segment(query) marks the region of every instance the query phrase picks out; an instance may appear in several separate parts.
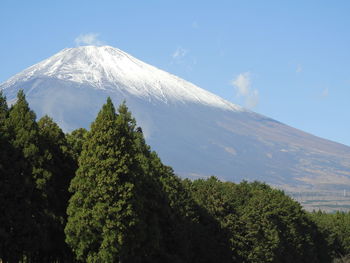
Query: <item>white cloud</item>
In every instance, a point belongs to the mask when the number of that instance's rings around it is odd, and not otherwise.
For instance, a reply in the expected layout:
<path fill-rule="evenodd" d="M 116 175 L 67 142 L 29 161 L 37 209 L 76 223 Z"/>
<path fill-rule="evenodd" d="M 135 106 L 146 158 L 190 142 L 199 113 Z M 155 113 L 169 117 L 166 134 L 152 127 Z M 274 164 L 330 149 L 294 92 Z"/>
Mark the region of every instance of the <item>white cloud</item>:
<path fill-rule="evenodd" d="M 328 97 L 329 93 L 329 89 L 327 88 L 326 88 L 322 91 L 321 96 L 324 97 Z"/>
<path fill-rule="evenodd" d="M 250 76 L 249 72 L 245 72 L 247 73 L 242 73 L 237 76 L 232 82 L 233 85 L 236 89 L 237 95 L 240 96 L 246 96 L 249 94 L 250 90 L 251 83 L 250 82 Z"/>
<path fill-rule="evenodd" d="M 196 57 L 195 57 L 190 54 L 190 51 L 180 46 L 171 54 L 171 58 L 170 65 L 172 65 L 181 68 L 181 70 L 185 70 L 187 73 L 191 72 L 197 63 L 197 61 Z"/>
<path fill-rule="evenodd" d="M 199 27 L 199 26 L 197 21 L 193 21 L 192 26 L 193 29 L 198 29 Z"/>
<path fill-rule="evenodd" d="M 297 64 L 296 73 L 301 73 L 303 70 L 302 66 L 299 64 L 298 66 Z"/>
<path fill-rule="evenodd" d="M 259 102 L 259 94 L 258 90 L 254 89 L 256 90 L 254 90 L 249 94 L 250 95 L 246 97 L 246 107 L 251 109 L 257 106 Z"/>
<path fill-rule="evenodd" d="M 174 59 L 180 59 L 186 56 L 188 52 L 189 51 L 181 47 L 179 47 L 173 52 L 172 57 Z"/>
<path fill-rule="evenodd" d="M 104 45 L 104 43 L 98 39 L 99 34 L 97 33 L 89 33 L 85 34 L 82 34 L 75 38 L 75 41 L 76 45 L 80 46 L 81 45 L 92 45 L 99 46 Z"/>
<path fill-rule="evenodd" d="M 258 105 L 259 101 L 259 93 L 257 89 L 252 89 L 251 86 L 251 79 L 250 74 L 251 73 L 247 72 L 246 73 L 242 73 L 237 76 L 236 78 L 231 81 L 231 83 L 234 87 L 236 91 L 236 95 L 245 99 L 245 106 L 248 108 L 253 108 Z"/>

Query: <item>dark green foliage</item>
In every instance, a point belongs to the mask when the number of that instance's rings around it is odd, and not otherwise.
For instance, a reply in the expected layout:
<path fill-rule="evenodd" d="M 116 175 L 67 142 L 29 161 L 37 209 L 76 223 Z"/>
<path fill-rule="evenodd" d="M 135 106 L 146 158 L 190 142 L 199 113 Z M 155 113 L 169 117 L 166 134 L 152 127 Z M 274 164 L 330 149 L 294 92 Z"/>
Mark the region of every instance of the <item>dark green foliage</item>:
<path fill-rule="evenodd" d="M 166 166 L 145 142 L 141 128 L 136 128 L 136 123 L 124 103 L 116 111 L 109 98 L 88 131 L 79 128 L 66 136 L 48 115 L 36 122 L 34 112 L 30 110 L 23 91 L 19 91 L 17 102 L 9 110 L 4 96 L 0 93 L 0 262 L 74 262 L 73 255 L 82 262 L 167 262 L 171 263 L 250 262 L 331 262 L 332 258 L 345 259 L 350 252 L 350 213 L 327 214 L 320 212 L 307 214 L 300 205 L 280 191 L 258 182 L 237 184 L 220 181 L 214 177 L 192 181 L 182 180 L 175 175 L 171 167 Z"/>
<path fill-rule="evenodd" d="M 242 249 L 246 258 L 251 262 L 330 262 L 330 257 L 322 251 L 317 251 L 316 242 L 317 231 L 315 226 L 309 219 L 299 204 L 279 190 L 275 190 L 264 184 L 254 183 L 250 186 L 251 195 L 244 207 L 240 209 L 241 213 L 241 221 L 246 223 L 243 233 L 243 237 L 248 244 L 248 249 Z"/>
<path fill-rule="evenodd" d="M 72 256 L 65 242 L 64 229 L 67 217 L 66 212 L 67 207 L 70 196 L 68 189 L 70 182 L 73 177 L 77 167 L 71 154 L 64 134 L 57 124 L 48 116 L 43 116 L 38 123 L 42 164 L 42 171 L 44 175 L 45 181 L 43 182 L 42 193 L 43 198 L 42 203 L 45 213 L 45 229 L 41 226 L 46 234 L 44 246 L 41 253 L 41 258 L 46 257 L 46 260 L 52 259 L 64 261 L 70 260 Z"/>
<path fill-rule="evenodd" d="M 255 182 L 251 183 L 244 182 L 238 185 L 231 183 L 223 183 L 212 177 L 207 180 L 197 180 L 191 183 L 187 181 L 187 184 L 195 200 L 217 219 L 220 224 L 222 229 L 228 232 L 227 238 L 230 240 L 232 256 L 236 261 L 243 262 L 330 262 L 330 256 L 327 252 L 327 246 L 322 246 L 321 242 L 317 239 L 321 236 L 313 223 L 307 216 L 298 203 L 289 198 L 281 191 L 275 190 L 264 184 Z M 316 249 L 325 247 L 325 251 Z"/>
<path fill-rule="evenodd" d="M 23 257 L 26 258 L 26 262 L 52 262 L 67 261 L 71 255 L 64 242 L 64 234 L 63 230 L 66 218 L 65 212 L 68 198 L 68 186 L 76 168 L 76 165 L 68 153 L 67 145 L 64 135 L 58 126 L 50 118 L 45 117 L 37 123 L 35 114 L 30 109 L 24 95 L 23 91 L 20 91 L 16 102 L 7 114 L 0 114 L 2 116 L 6 116 L 5 121 L 1 121 L 1 136 L 0 160 L 1 177 L 0 184 L 2 189 L 0 199 L 4 204 L 0 207 L 4 210 L 1 214 L 4 221 L 1 225 L 1 257 L 4 262 L 16 262 Z"/>
<path fill-rule="evenodd" d="M 73 193 L 68 210 L 68 223 L 66 227 L 67 241 L 73 249 L 78 259 L 90 262 L 114 262 L 118 261 L 129 262 L 211 262 L 227 257 L 225 241 L 217 240 L 215 235 L 220 235 L 220 230 L 216 221 L 194 202 L 181 184 L 181 180 L 174 175 L 172 169 L 163 165 L 157 155 L 149 149 L 144 140 L 141 129 L 137 128 L 134 120 L 124 104 L 120 106 L 116 115 L 112 102 L 109 98 L 92 125 L 91 130 L 87 135 L 79 161 L 79 168 L 70 188 Z"/>
<path fill-rule="evenodd" d="M 158 202 L 158 211 L 153 211 L 157 214 L 160 221 L 159 230 L 162 236 L 161 249 L 160 254 L 157 261 L 153 260 L 152 262 L 229 262 L 230 256 L 227 242 L 221 238 L 222 234 L 215 219 L 211 216 L 192 199 L 189 193 L 183 185 L 180 179 L 176 176 L 171 168 L 163 164 L 155 152 L 150 152 L 148 147 L 143 141 L 143 157 L 148 163 L 148 168 L 144 171 L 154 179 L 154 185 L 160 185 L 158 192 L 161 198 Z"/>
<path fill-rule="evenodd" d="M 8 120 L 8 127 L 10 131 L 12 138 L 14 146 L 22 149 L 24 156 L 28 159 L 33 160 L 33 163 L 37 163 L 36 158 L 38 151 L 39 153 L 38 144 L 38 127 L 36 121 L 35 122 L 36 117 L 35 113 L 30 109 L 28 104 L 25 98 L 24 91 L 20 90 L 17 96 L 17 101 L 11 109 Z"/>
<path fill-rule="evenodd" d="M 197 213 L 201 214 L 200 228 L 201 228 L 200 234 L 201 238 L 195 242 L 202 246 L 207 247 L 211 245 L 207 241 L 214 245 L 208 257 L 212 257 L 211 261 L 206 262 L 210 262 L 216 258 L 220 259 L 220 262 L 235 262 L 238 260 L 236 250 L 235 252 L 232 248 L 230 237 L 231 237 L 230 229 L 234 224 L 228 226 L 229 222 L 234 223 L 236 215 L 232 206 L 230 207 L 230 202 L 226 202 L 224 194 L 224 185 L 212 176 L 210 179 L 206 180 L 200 179 L 192 182 L 189 180 L 184 180 L 183 183 L 187 191 L 191 193 L 191 198 L 193 198 L 199 206 L 197 209 Z M 209 252 L 208 249 L 204 249 L 201 254 L 205 254 Z"/>
<path fill-rule="evenodd" d="M 76 160 L 77 161 L 80 154 L 81 154 L 84 142 L 85 142 L 87 134 L 87 130 L 83 128 L 79 128 L 66 135 L 66 139 L 68 143 L 71 150 L 71 153 L 75 161 Z"/>
<path fill-rule="evenodd" d="M 332 256 L 335 258 L 344 258 L 348 255 L 350 255 L 350 212 L 346 213 L 342 212 L 338 212 L 331 214 L 318 211 L 309 214 L 311 219 L 315 222 L 322 233 L 323 237 L 327 242 L 332 251 Z"/>
<path fill-rule="evenodd" d="M 33 224 L 30 213 L 27 196 L 30 191 L 22 171 L 22 156 L 20 151 L 13 147 L 7 124 L 9 111 L 7 107 L 6 100 L 0 92 L 0 215 L 0 258 L 5 262 L 15 262 L 19 260 L 25 248 L 29 246 L 30 240 L 31 228 Z"/>
<path fill-rule="evenodd" d="M 214 177 L 212 177 L 207 180 L 201 179 L 193 181 L 185 180 L 184 183 L 186 187 L 192 194 L 192 196 L 197 203 L 202 207 L 216 220 L 220 227 L 221 240 L 226 240 L 230 251 L 230 260 L 236 262 L 242 262 L 243 258 L 239 254 L 237 248 L 237 243 L 239 243 L 241 238 L 237 231 L 241 230 L 239 227 L 239 216 L 236 210 L 235 201 L 235 197 L 232 193 L 232 184 L 223 183 Z"/>
<path fill-rule="evenodd" d="M 4 122 L 8 116 L 9 111 L 6 99 L 6 97 L 4 97 L 3 93 L 0 89 L 0 121 L 2 124 L 3 126 Z"/>
<path fill-rule="evenodd" d="M 109 98 L 92 125 L 79 159 L 79 167 L 75 177 L 72 181 L 70 189 L 73 194 L 68 209 L 68 223 L 66 227 L 67 242 L 71 245 L 78 259 L 90 262 L 140 262 L 144 258 L 151 257 L 156 250 L 159 243 L 158 233 L 154 229 L 154 219 L 148 217 L 153 215 L 149 213 L 145 204 L 148 200 L 140 190 L 144 181 L 142 167 L 137 157 L 138 151 L 135 121 L 124 104 L 120 106 L 117 115 Z"/>
<path fill-rule="evenodd" d="M 41 203 L 40 194 L 36 186 L 36 182 L 39 178 L 39 165 L 38 156 L 39 152 L 38 143 L 38 128 L 35 119 L 35 114 L 30 110 L 25 98 L 23 91 L 19 91 L 17 101 L 10 110 L 9 115 L 5 122 L 7 137 L 13 156 L 11 165 L 14 167 L 15 171 L 11 171 L 11 168 L 6 171 L 10 173 L 11 178 L 9 182 L 9 188 L 11 188 L 7 194 L 9 199 L 16 200 L 20 207 L 12 204 L 7 213 L 15 222 L 10 222 L 12 234 L 8 242 L 11 242 L 11 238 L 13 238 L 14 247 L 10 249 L 8 258 L 16 254 L 16 257 L 20 257 L 23 254 L 28 255 L 39 249 L 39 245 L 41 241 L 40 227 L 42 218 L 42 212 L 40 209 Z M 12 252 L 13 248 L 17 250 Z M 15 259 L 7 259 L 10 261 Z"/>

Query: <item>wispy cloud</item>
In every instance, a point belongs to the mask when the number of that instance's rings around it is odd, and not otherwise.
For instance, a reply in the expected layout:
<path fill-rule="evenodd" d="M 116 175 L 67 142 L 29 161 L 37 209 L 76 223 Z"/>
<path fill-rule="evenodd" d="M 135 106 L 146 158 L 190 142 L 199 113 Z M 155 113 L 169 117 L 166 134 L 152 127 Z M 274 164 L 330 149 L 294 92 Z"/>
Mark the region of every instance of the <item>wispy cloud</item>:
<path fill-rule="evenodd" d="M 257 89 L 252 89 L 251 84 L 251 80 L 250 73 L 248 72 L 247 72 L 239 74 L 235 79 L 234 78 L 231 82 L 235 89 L 236 93 L 237 96 L 242 97 L 245 99 L 245 106 L 250 109 L 253 108 L 258 105 L 259 101 L 259 93 Z"/>
<path fill-rule="evenodd" d="M 329 93 L 329 89 L 327 88 L 326 88 L 322 91 L 321 95 L 323 98 L 328 97 Z"/>
<path fill-rule="evenodd" d="M 300 65 L 297 65 L 296 72 L 297 73 L 301 73 L 303 70 L 302 65 L 298 64 Z"/>
<path fill-rule="evenodd" d="M 75 41 L 76 45 L 80 46 L 81 45 L 92 45 L 99 46 L 104 45 L 104 42 L 98 39 L 99 35 L 98 33 L 89 33 L 85 34 L 82 34 L 77 37 L 76 37 L 74 41 Z"/>
<path fill-rule="evenodd" d="M 247 96 L 249 95 L 251 83 L 250 78 L 250 73 L 248 72 L 244 73 L 242 73 L 237 76 L 232 82 L 232 83 L 236 89 L 237 95 L 240 96 Z"/>
<path fill-rule="evenodd" d="M 199 27 L 199 25 L 197 21 L 193 21 L 192 24 L 192 28 L 194 29 L 198 29 Z"/>
<path fill-rule="evenodd" d="M 173 66 L 178 67 L 178 69 L 184 70 L 188 73 L 191 72 L 197 63 L 197 59 L 191 54 L 189 50 L 180 46 L 179 45 L 171 55 L 171 60 L 169 64 Z"/>
<path fill-rule="evenodd" d="M 181 59 L 187 55 L 188 52 L 189 51 L 181 47 L 179 47 L 173 52 L 172 57 L 174 59 Z"/>
<path fill-rule="evenodd" d="M 246 97 L 246 101 L 245 103 L 247 108 L 251 109 L 257 106 L 259 102 L 259 94 L 258 90 L 254 89 L 255 90 L 252 90 L 250 94 Z"/>

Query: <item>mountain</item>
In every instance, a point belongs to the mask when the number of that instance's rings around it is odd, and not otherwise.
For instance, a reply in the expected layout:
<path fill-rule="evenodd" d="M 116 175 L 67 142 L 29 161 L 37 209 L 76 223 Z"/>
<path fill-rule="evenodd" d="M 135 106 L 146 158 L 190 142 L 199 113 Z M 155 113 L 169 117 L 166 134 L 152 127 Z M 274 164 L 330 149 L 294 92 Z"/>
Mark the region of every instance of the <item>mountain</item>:
<path fill-rule="evenodd" d="M 67 132 L 80 127 L 88 127 L 109 95 L 117 105 L 124 99 L 143 130 L 147 141 L 159 154 L 164 163 L 172 166 L 179 175 L 189 177 L 203 177 L 214 175 L 224 180 L 236 181 L 247 180 L 259 180 L 284 189 L 298 198 L 303 198 L 304 204 L 314 208 L 324 205 L 317 201 L 330 194 L 344 207 L 348 200 L 345 196 L 345 190 L 350 191 L 350 147 L 314 136 L 233 104 L 180 78 L 145 63 L 118 49 L 108 46 L 96 47 L 92 45 L 65 49 L 53 56 L 26 69 L 0 85 L 10 102 L 14 102 L 18 89 L 23 89 L 31 106 L 40 117 L 47 113 Z"/>

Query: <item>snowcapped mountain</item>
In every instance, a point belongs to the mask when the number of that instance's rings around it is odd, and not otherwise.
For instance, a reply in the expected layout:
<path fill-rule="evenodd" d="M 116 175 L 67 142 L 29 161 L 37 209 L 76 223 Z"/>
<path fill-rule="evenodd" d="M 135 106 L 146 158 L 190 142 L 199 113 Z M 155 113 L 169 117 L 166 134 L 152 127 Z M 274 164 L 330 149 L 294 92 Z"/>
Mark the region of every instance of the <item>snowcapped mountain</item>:
<path fill-rule="evenodd" d="M 36 78 L 54 78 L 65 81 L 70 81 L 84 85 L 85 84 L 101 90 L 125 92 L 147 100 L 158 100 L 162 102 L 183 103 L 190 102 L 202 104 L 230 110 L 242 110 L 241 108 L 182 79 L 158 69 L 139 60 L 118 49 L 108 46 L 99 47 L 91 46 L 86 46 L 75 48 L 68 48 L 63 50 L 50 58 L 43 61 L 31 67 L 16 75 L 3 84 L 3 88 L 5 89 L 19 82 L 24 82 Z"/>
<path fill-rule="evenodd" d="M 293 192 L 311 192 L 315 195 L 322 193 L 332 193 L 336 195 L 344 189 L 350 190 L 350 147 L 316 137 L 235 105 L 182 79 L 147 64 L 118 49 L 107 46 L 100 47 L 86 46 L 66 49 L 53 56 L 21 72 L 0 85 L 9 101 L 14 101 L 19 89 L 23 89 L 31 106 L 40 117 L 48 113 L 66 132 L 81 127 L 88 127 L 109 95 L 117 105 L 124 99 L 146 135 L 147 142 L 157 151 L 164 162 L 172 166 L 179 175 L 193 177 L 215 175 L 222 179 L 235 181 L 248 180 L 261 180 Z"/>

